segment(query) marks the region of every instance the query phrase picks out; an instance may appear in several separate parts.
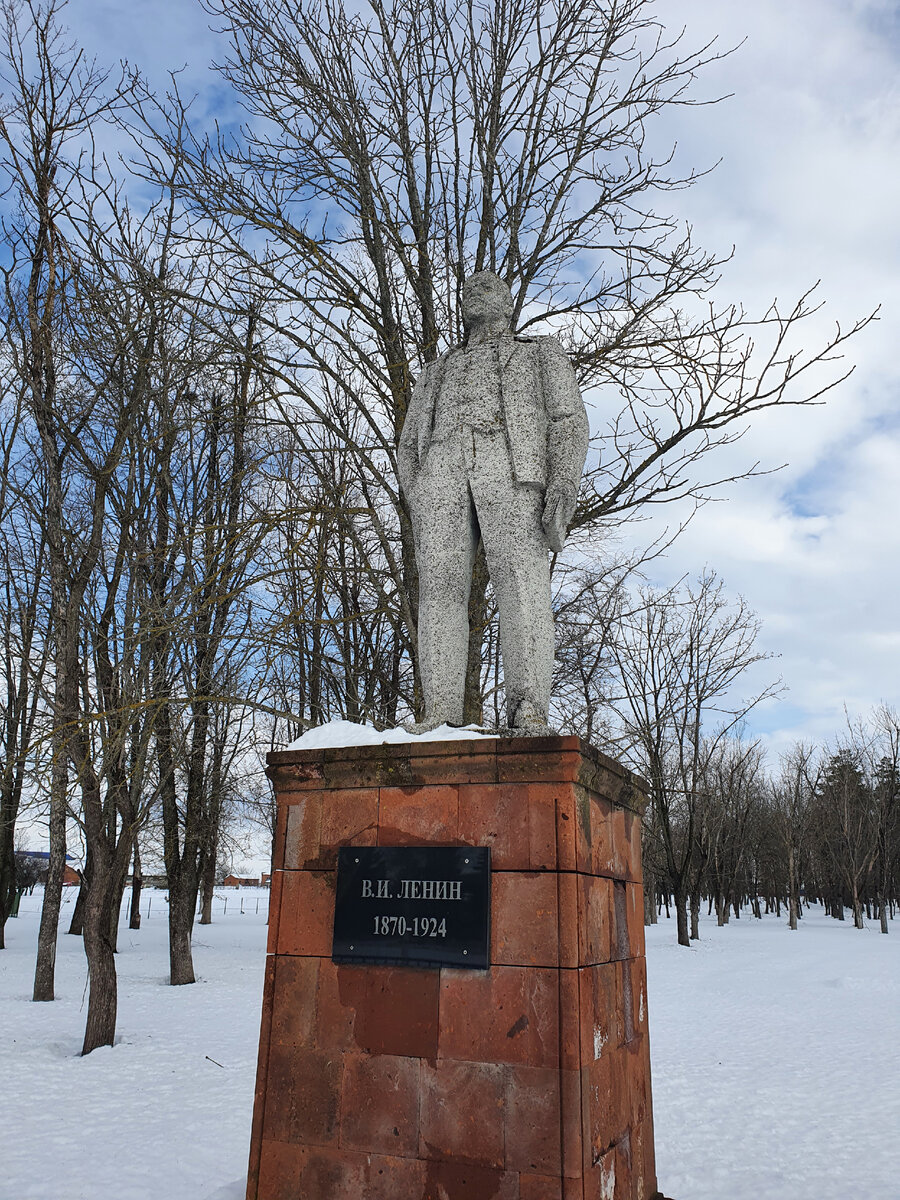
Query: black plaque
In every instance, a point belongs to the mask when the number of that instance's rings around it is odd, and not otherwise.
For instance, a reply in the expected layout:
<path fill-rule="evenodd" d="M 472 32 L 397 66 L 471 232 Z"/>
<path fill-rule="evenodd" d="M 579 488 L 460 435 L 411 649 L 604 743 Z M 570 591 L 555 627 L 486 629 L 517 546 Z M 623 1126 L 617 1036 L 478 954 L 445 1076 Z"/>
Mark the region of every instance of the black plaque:
<path fill-rule="evenodd" d="M 488 968 L 489 962 L 490 916 L 490 851 L 488 847 L 345 847 L 339 848 L 332 958 L 335 962 L 430 967 Z"/>

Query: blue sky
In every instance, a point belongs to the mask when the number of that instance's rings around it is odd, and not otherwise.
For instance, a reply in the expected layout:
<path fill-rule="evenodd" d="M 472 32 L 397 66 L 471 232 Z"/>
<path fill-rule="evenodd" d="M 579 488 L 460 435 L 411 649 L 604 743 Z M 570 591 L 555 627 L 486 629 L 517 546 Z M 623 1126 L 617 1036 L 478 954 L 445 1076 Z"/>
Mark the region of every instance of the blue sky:
<path fill-rule="evenodd" d="M 776 751 L 796 737 L 821 740 L 834 736 L 845 722 L 844 707 L 854 716 L 882 701 L 900 705 L 900 631 L 896 615 L 900 590 L 900 368 L 896 359 L 900 310 L 900 13 L 894 0 L 666 0 L 658 8 L 671 29 L 685 24 L 689 44 L 719 35 L 723 46 L 745 43 L 731 57 L 710 69 L 700 89 L 704 95 L 735 94 L 717 106 L 680 110 L 664 134 L 678 140 L 681 162 L 704 167 L 722 158 L 720 167 L 691 190 L 667 198 L 682 219 L 690 222 L 701 246 L 736 254 L 725 270 L 720 296 L 759 311 L 774 297 L 791 301 L 818 279 L 826 308 L 810 325 L 809 343 L 825 338 L 837 319 L 846 325 L 881 303 L 881 321 L 863 333 L 850 351 L 856 373 L 822 408 L 772 413 L 754 424 L 727 462 L 789 463 L 782 473 L 731 487 L 726 501 L 705 506 L 654 573 L 660 584 L 711 565 L 763 618 L 763 645 L 780 659 L 759 668 L 747 691 L 780 672 L 789 690 L 748 724 Z M 167 69 L 184 67 L 182 91 L 198 93 L 197 113 L 224 114 L 222 90 L 206 64 L 226 51 L 194 0 L 70 0 L 65 19 L 90 51 L 106 62 L 126 57 L 144 68 L 158 88 L 165 87 Z"/>

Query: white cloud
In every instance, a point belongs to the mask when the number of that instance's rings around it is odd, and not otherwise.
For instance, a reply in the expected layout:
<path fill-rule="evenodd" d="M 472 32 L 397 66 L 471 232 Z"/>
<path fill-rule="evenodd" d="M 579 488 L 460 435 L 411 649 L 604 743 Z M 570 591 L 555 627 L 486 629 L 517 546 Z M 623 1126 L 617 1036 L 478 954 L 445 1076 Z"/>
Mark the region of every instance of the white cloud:
<path fill-rule="evenodd" d="M 674 130 L 684 162 L 704 165 L 723 157 L 720 167 L 691 190 L 672 197 L 704 247 L 722 250 L 735 245 L 735 258 L 724 271 L 722 294 L 759 312 L 774 295 L 786 301 L 820 278 L 827 309 L 810 323 L 806 345 L 813 346 L 839 318 L 844 326 L 881 303 L 881 318 L 847 349 L 857 371 L 821 408 L 789 410 L 763 415 L 725 458 L 730 463 L 790 464 L 782 473 L 731 487 L 727 501 L 705 506 L 656 572 L 661 577 L 712 565 L 763 617 L 763 644 L 782 658 L 758 668 L 746 689 L 780 671 L 790 692 L 755 715 L 750 724 L 778 747 L 794 736 L 830 737 L 844 722 L 843 706 L 858 714 L 882 700 L 899 701 L 897 596 L 900 591 L 900 378 L 896 331 L 900 323 L 900 88 L 900 19 L 895 5 L 884 0 L 755 0 L 754 5 L 736 5 L 726 0 L 668 0 L 659 10 L 670 27 L 685 23 L 689 45 L 719 32 L 723 44 L 747 43 L 729 59 L 711 68 L 698 94 L 736 93 L 720 105 L 680 112 Z"/>

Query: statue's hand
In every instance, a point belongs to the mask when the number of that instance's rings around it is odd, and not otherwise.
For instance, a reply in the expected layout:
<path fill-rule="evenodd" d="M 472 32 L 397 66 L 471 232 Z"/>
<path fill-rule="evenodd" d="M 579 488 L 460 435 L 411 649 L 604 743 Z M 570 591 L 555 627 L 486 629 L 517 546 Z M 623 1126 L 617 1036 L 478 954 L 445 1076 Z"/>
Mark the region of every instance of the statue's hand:
<path fill-rule="evenodd" d="M 577 490 L 568 482 L 556 482 L 549 485 L 546 492 L 542 517 L 542 526 L 550 548 L 555 552 L 559 552 L 563 549 L 568 528 L 574 514 L 577 498 Z"/>

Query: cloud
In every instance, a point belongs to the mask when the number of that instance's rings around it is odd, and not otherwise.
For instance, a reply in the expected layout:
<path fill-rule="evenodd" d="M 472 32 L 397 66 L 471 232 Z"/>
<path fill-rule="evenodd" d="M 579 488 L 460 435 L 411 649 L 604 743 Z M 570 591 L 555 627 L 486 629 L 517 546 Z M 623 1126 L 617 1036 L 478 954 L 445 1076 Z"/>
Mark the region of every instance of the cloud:
<path fill-rule="evenodd" d="M 658 9 L 671 28 L 684 22 L 688 45 L 718 34 L 725 46 L 747 40 L 732 56 L 710 68 L 697 93 L 735 95 L 718 105 L 678 111 L 664 132 L 677 138 L 682 161 L 704 166 L 721 157 L 721 165 L 692 189 L 669 198 L 706 248 L 736 252 L 724 271 L 721 293 L 759 313 L 775 295 L 785 302 L 819 279 L 826 308 L 809 322 L 804 341 L 812 347 L 840 320 L 844 326 L 881 304 L 881 320 L 862 333 L 847 351 L 857 370 L 821 407 L 769 413 L 754 421 L 741 443 L 721 456 L 723 465 L 788 464 L 783 472 L 732 487 L 726 501 L 704 507 L 656 573 L 670 578 L 711 565 L 763 618 L 762 644 L 781 658 L 756 668 L 741 690 L 748 692 L 779 669 L 790 690 L 784 700 L 769 703 L 751 717 L 750 728 L 778 748 L 794 737 L 827 738 L 844 723 L 844 705 L 855 715 L 882 701 L 899 700 L 897 599 L 900 589 L 900 389 L 896 331 L 900 323 L 900 133 L 900 12 L 885 0 L 796 0 L 790 5 L 760 0 L 749 6 L 711 0 L 670 0 Z"/>

